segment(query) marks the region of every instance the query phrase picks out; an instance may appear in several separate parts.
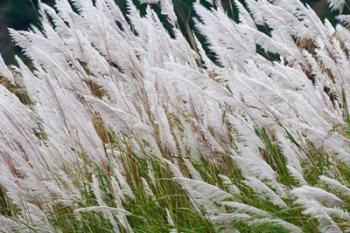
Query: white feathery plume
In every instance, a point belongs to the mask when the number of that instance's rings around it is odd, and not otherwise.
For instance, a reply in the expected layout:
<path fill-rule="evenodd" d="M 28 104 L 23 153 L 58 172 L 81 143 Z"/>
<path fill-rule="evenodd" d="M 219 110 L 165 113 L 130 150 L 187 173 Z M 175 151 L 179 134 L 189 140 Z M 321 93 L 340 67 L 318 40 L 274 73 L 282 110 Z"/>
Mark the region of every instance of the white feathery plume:
<path fill-rule="evenodd" d="M 350 188 L 347 187 L 341 183 L 339 181 L 326 176 L 320 176 L 320 181 L 321 181 L 328 186 L 329 186 L 329 188 L 338 192 L 342 195 L 349 196 L 350 196 Z"/>
<path fill-rule="evenodd" d="M 15 81 L 13 76 L 12 74 L 5 63 L 1 55 L 0 56 L 0 77 L 4 77 L 5 78 L 13 85 L 15 85 Z"/>
<path fill-rule="evenodd" d="M 327 1 L 330 6 L 332 10 L 342 12 L 346 3 L 346 0 L 327 0 Z"/>
<path fill-rule="evenodd" d="M 0 220 L 1 230 L 4 232 L 16 232 L 30 233 L 30 229 L 28 229 L 26 225 L 16 221 L 10 218 L 0 215 Z"/>
<path fill-rule="evenodd" d="M 297 203 L 299 200 L 303 203 L 303 200 L 308 200 L 312 199 L 317 201 L 321 203 L 335 205 L 340 205 L 343 201 L 337 197 L 337 196 L 326 191 L 322 189 L 305 185 L 294 189 L 292 192 L 297 198 Z"/>
<path fill-rule="evenodd" d="M 167 209 L 166 208 L 167 220 L 167 221 L 169 225 L 171 228 L 169 232 L 170 233 L 176 233 L 178 232 L 175 226 L 175 224 L 172 218 L 169 210 Z"/>
<path fill-rule="evenodd" d="M 187 168 L 188 169 L 192 179 L 196 180 L 203 181 L 203 180 L 200 174 L 193 165 L 191 161 L 187 159 L 184 159 L 184 163 Z"/>
<path fill-rule="evenodd" d="M 234 0 L 234 3 L 238 9 L 239 13 L 239 19 L 240 23 L 241 23 L 248 26 L 253 28 L 256 29 L 256 26 L 254 21 L 247 10 L 242 4 L 239 0 Z"/>
<path fill-rule="evenodd" d="M 224 191 L 213 185 L 211 185 L 202 181 L 194 180 L 188 178 L 180 177 L 174 177 L 174 181 L 180 184 L 183 189 L 187 192 L 190 198 L 194 208 L 196 209 L 198 213 L 210 216 L 214 216 L 221 212 L 219 207 L 220 203 L 224 201 L 232 198 L 232 195 Z M 200 210 L 204 208 L 204 213 Z"/>
<path fill-rule="evenodd" d="M 222 202 L 223 205 L 234 209 L 235 213 L 240 213 L 247 214 L 251 216 L 259 217 L 264 218 L 270 218 L 271 216 L 269 213 L 258 208 L 245 204 L 238 202 L 229 202 L 225 201 L 227 202 Z"/>
<path fill-rule="evenodd" d="M 98 206 L 94 207 L 90 207 L 75 209 L 74 211 L 77 215 L 81 212 L 98 211 L 102 212 L 109 220 L 111 224 L 113 227 L 114 232 L 118 233 L 120 232 L 118 224 L 115 220 L 113 214 L 115 210 L 117 214 L 119 210 L 120 209 L 108 207 L 104 201 L 102 197 L 101 191 L 99 187 L 99 183 L 95 175 L 93 173 L 92 175 L 92 190 L 97 202 Z"/>
<path fill-rule="evenodd" d="M 230 178 L 222 174 L 219 174 L 219 177 L 224 185 L 228 192 L 233 195 L 240 194 L 240 192 L 239 188 L 235 185 L 233 183 Z"/>
<path fill-rule="evenodd" d="M 156 201 L 156 198 L 153 192 L 146 179 L 142 177 L 141 179 L 143 186 L 145 192 L 147 196 L 155 201 Z"/>
<path fill-rule="evenodd" d="M 113 170 L 116 177 L 116 181 L 117 181 L 121 191 L 124 197 L 125 196 L 126 196 L 131 199 L 135 199 L 135 195 L 127 182 L 124 176 L 116 169 Z"/>
<path fill-rule="evenodd" d="M 337 20 L 343 24 L 348 27 L 349 25 L 350 27 L 350 16 L 348 15 L 338 15 L 336 18 Z"/>
<path fill-rule="evenodd" d="M 249 186 L 257 195 L 262 196 L 266 198 L 273 204 L 282 208 L 286 208 L 287 206 L 287 204 L 272 190 L 269 187 L 259 180 L 253 177 L 248 177 L 246 181 L 245 180 L 245 184 Z"/>

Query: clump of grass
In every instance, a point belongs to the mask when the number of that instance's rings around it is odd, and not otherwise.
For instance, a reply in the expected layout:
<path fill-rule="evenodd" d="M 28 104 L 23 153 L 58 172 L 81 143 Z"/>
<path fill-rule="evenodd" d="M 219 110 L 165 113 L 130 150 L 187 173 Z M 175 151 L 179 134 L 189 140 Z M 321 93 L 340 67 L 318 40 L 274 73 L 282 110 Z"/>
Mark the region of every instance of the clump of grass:
<path fill-rule="evenodd" d="M 114 1 L 57 0 L 56 9 L 40 4 L 42 27 L 28 32 L 10 30 L 14 40 L 31 60 L 30 70 L 19 57 L 17 66 L 8 67 L 0 60 L 0 232 L 129 233 L 177 232 L 310 233 L 346 232 L 350 227 L 350 181 L 349 157 L 350 151 L 348 102 L 350 63 L 349 31 L 343 26 L 334 27 L 327 22 L 322 23 L 313 11 L 298 1 L 273 1 L 262 3 L 252 0 L 234 3 L 236 21 L 232 21 L 218 2 L 193 5 L 195 33 L 186 25 L 180 25 L 171 0 L 148 1 L 153 7 L 142 6 L 141 14 L 132 1 L 127 2 L 127 15 L 122 14 Z M 340 17 L 346 27 L 348 18 Z M 342 8 L 332 3 L 333 8 Z"/>

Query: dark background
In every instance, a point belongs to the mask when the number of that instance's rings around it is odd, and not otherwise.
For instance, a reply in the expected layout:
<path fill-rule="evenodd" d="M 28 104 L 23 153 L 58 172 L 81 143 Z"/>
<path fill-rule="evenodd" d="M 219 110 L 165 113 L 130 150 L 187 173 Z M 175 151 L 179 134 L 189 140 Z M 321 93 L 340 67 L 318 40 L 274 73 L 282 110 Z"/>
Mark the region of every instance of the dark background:
<path fill-rule="evenodd" d="M 36 8 L 37 0 L 0 0 L 0 53 L 4 58 L 6 63 L 13 63 L 14 54 L 19 52 L 18 50 L 11 41 L 10 37 L 9 37 L 7 28 L 11 28 L 19 30 L 24 30 L 28 28 L 32 24 L 38 24 L 38 17 Z M 326 0 L 304 0 L 303 2 L 310 4 L 317 12 L 317 13 L 323 17 L 329 15 L 329 11 Z M 190 6 L 194 0 L 178 0 L 181 4 Z M 52 5 L 54 4 L 54 0 L 42 0 L 42 2 Z M 224 6 L 229 4 L 229 0 L 223 0 Z M 123 0 L 119 0 L 120 2 L 124 2 Z M 225 1 L 227 2 L 225 5 Z"/>

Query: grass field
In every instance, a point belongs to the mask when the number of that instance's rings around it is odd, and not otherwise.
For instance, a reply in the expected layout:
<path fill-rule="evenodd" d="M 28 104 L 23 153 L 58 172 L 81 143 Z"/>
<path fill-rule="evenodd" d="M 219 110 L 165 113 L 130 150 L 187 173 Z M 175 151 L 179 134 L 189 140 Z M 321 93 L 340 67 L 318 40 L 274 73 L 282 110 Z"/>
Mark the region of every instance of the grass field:
<path fill-rule="evenodd" d="M 16 65 L 7 66 L 0 58 L 0 232 L 125 233 L 135 232 L 154 233 L 163 232 L 288 233 L 333 233 L 350 232 L 350 116 L 349 112 L 350 70 L 350 41 L 348 3 L 342 0 L 327 1 L 337 17 L 337 24 L 331 24 L 326 18 L 323 22 L 311 8 L 297 0 L 259 0 L 231 1 L 231 12 L 227 13 L 217 0 L 193 4 L 193 16 L 190 25 L 185 24 L 176 10 L 177 3 L 170 0 L 146 1 L 141 4 L 127 1 L 125 14 L 112 0 L 57 0 L 54 8 L 40 3 L 41 26 L 25 31 L 10 30 L 11 37 L 25 55 L 16 57 Z"/>

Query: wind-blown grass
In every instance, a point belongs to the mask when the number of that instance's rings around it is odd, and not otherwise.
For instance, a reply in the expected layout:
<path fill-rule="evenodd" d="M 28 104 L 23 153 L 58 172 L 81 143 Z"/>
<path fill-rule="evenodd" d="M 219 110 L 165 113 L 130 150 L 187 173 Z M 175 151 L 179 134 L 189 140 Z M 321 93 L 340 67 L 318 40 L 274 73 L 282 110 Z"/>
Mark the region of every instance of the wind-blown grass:
<path fill-rule="evenodd" d="M 350 232 L 350 119 L 349 115 L 350 33 L 347 27 L 350 22 L 347 15 L 338 16 L 340 24 L 333 26 L 326 19 L 323 23 L 311 8 L 296 0 L 245 0 L 244 4 L 235 0 L 233 8 L 239 11 L 238 23 L 228 17 L 218 1 L 207 2 L 209 9 L 195 2 L 195 33 L 188 30 L 185 37 L 181 30 L 171 0 L 147 1 L 146 14 L 142 16 L 132 1 L 127 1 L 128 13 L 124 16 L 113 0 L 57 0 L 55 9 L 40 3 L 41 29 L 33 27 L 30 31 L 11 31 L 12 37 L 30 61 L 26 63 L 17 56 L 17 65 L 7 67 L 0 58 L 0 232 L 194 232 L 267 232 L 271 233 L 292 232 Z M 347 6 L 345 1 L 329 1 L 331 8 L 340 12 Z M 153 11 L 155 5 L 160 13 Z"/>

